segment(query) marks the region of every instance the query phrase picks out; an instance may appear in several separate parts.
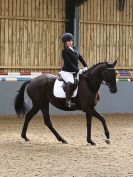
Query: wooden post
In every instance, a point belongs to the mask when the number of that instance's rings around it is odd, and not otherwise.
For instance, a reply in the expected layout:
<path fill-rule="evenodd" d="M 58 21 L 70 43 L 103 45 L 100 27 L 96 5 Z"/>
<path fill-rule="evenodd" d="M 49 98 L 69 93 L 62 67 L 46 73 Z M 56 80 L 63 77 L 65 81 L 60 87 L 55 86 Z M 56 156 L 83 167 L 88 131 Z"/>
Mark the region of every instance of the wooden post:
<path fill-rule="evenodd" d="M 122 11 L 124 10 L 125 0 L 119 0 L 119 10 Z"/>
<path fill-rule="evenodd" d="M 80 47 L 80 6 L 75 6 L 75 13 L 74 26 L 74 33 L 75 41 L 75 45 L 79 51 Z"/>
<path fill-rule="evenodd" d="M 74 9 L 75 11 L 74 5 L 74 1 L 70 0 L 66 0 L 66 4 L 65 15 L 67 17 L 64 17 L 68 20 L 65 25 L 65 30 L 66 32 L 70 32 L 70 33 L 74 34 Z"/>

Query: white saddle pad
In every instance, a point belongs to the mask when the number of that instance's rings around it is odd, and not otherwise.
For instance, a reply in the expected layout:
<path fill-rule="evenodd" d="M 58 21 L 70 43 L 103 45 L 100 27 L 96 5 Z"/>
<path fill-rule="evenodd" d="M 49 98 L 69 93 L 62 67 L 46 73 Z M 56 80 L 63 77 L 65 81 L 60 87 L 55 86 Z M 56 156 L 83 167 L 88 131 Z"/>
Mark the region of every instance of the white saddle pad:
<path fill-rule="evenodd" d="M 53 93 L 55 97 L 62 98 L 66 98 L 66 96 L 62 86 L 63 86 L 63 81 L 59 81 L 57 78 L 54 85 Z M 73 93 L 72 97 L 76 97 L 78 89 L 78 86 L 75 91 Z"/>

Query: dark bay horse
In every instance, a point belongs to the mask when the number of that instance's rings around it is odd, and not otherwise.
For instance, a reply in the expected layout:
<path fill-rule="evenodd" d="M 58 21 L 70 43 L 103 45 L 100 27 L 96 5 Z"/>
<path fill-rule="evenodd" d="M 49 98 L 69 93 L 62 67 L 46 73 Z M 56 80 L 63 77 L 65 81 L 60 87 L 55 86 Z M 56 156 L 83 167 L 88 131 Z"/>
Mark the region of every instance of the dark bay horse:
<path fill-rule="evenodd" d="M 40 109 L 43 115 L 44 122 L 48 128 L 52 131 L 56 138 L 63 143 L 67 143 L 67 141 L 63 139 L 55 129 L 52 124 L 50 119 L 49 110 L 49 103 L 62 110 L 68 111 L 81 110 L 85 112 L 86 113 L 87 125 L 87 142 L 91 144 L 91 145 L 95 145 L 95 142 L 92 141 L 91 136 L 91 128 L 92 116 L 98 118 L 101 122 L 103 126 L 106 138 L 104 142 L 109 143 L 110 141 L 110 137 L 108 129 L 106 123 L 105 118 L 101 115 L 95 110 L 95 107 L 98 101 L 97 97 L 98 93 L 98 91 L 103 81 L 107 84 L 111 93 L 116 93 L 117 91 L 116 78 L 116 73 L 115 66 L 117 62 L 117 60 L 112 64 L 105 62 L 99 63 L 90 68 L 90 69 L 83 74 L 80 75 L 79 79 L 78 88 L 78 92 L 76 97 L 71 99 L 75 103 L 75 107 L 71 108 L 71 109 L 66 107 L 65 104 L 65 99 L 63 98 L 56 98 L 53 94 L 53 89 L 55 81 L 57 77 L 55 75 L 49 74 L 46 73 L 22 84 L 22 85 L 17 94 L 15 100 L 15 110 L 19 117 L 20 114 L 25 115 L 25 119 L 22 131 L 21 137 L 25 139 L 25 141 L 29 141 L 29 140 L 26 135 L 27 128 L 30 121 L 33 117 Z M 26 114 L 26 105 L 24 101 L 24 94 L 25 88 L 27 85 L 27 93 L 30 98 L 31 98 L 32 102 L 32 107 Z"/>

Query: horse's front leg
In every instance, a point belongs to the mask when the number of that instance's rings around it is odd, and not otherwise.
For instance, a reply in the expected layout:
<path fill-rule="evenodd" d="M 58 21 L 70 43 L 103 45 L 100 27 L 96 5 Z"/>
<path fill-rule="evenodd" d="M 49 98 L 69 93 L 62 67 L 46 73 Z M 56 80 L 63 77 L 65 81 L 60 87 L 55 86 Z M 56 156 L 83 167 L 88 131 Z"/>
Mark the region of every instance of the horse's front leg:
<path fill-rule="evenodd" d="M 93 116 L 94 116 L 100 120 L 101 121 L 104 128 L 105 135 L 106 137 L 105 142 L 108 144 L 110 144 L 110 137 L 109 130 L 108 130 L 105 118 L 96 111 L 95 108 L 92 108 L 90 111 L 92 115 Z"/>
<path fill-rule="evenodd" d="M 86 113 L 87 125 L 87 142 L 91 144 L 92 145 L 96 145 L 96 143 L 92 141 L 91 136 L 91 129 L 92 119 L 92 115 L 88 113 Z"/>

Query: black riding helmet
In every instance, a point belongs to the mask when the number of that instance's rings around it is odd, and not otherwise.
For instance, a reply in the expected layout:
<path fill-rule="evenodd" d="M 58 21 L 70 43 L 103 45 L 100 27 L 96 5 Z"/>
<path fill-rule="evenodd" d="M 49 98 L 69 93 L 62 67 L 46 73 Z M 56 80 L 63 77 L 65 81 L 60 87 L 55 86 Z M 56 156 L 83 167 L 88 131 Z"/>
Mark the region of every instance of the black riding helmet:
<path fill-rule="evenodd" d="M 62 42 L 65 43 L 67 41 L 74 40 L 74 38 L 72 34 L 70 33 L 64 33 L 62 36 Z"/>

